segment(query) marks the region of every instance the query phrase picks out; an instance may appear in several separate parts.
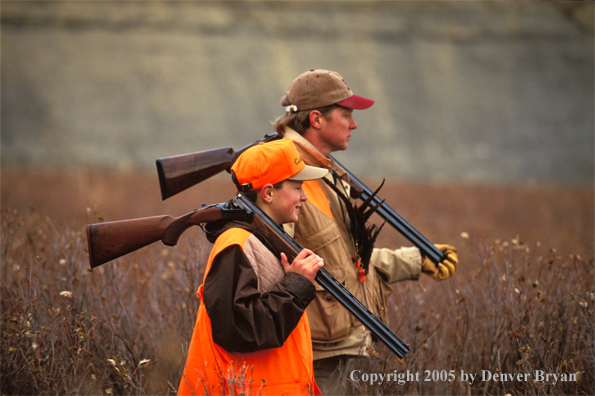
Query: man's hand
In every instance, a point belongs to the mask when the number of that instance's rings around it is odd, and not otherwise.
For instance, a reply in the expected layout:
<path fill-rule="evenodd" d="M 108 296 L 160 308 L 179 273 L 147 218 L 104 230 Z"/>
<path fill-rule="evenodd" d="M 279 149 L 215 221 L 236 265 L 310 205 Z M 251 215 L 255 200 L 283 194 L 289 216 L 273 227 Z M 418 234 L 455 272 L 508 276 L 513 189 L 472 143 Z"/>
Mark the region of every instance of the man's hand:
<path fill-rule="evenodd" d="M 435 246 L 440 250 L 445 253 L 446 257 L 444 261 L 441 262 L 437 265 L 427 258 L 423 258 L 422 271 L 423 272 L 431 276 L 438 281 L 452 277 L 458 266 L 458 261 L 457 250 L 454 246 L 436 244 Z"/>
<path fill-rule="evenodd" d="M 324 264 L 323 259 L 308 249 L 304 249 L 298 253 L 298 254 L 290 266 L 289 264 L 286 255 L 281 252 L 281 263 L 286 273 L 293 272 L 299 273 L 308 279 L 313 283 L 317 272 Z"/>

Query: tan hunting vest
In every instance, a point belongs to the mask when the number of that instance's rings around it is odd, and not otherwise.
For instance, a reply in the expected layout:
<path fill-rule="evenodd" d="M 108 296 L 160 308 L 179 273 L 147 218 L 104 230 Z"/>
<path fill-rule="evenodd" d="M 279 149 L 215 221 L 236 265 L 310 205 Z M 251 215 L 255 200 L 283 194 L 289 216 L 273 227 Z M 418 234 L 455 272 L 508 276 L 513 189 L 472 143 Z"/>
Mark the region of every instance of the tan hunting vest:
<path fill-rule="evenodd" d="M 421 257 L 418 248 L 403 248 L 398 250 L 382 249 L 374 249 L 365 282 L 360 282 L 357 269 L 352 259 L 355 252 L 355 246 L 349 231 L 350 220 L 337 195 L 324 181 L 305 181 L 303 187 L 309 199 L 302 205 L 298 222 L 285 227 L 289 234 L 293 236 L 300 245 L 313 251 L 324 259 L 326 269 L 341 282 L 378 317 L 386 321 L 388 299 L 392 290 L 389 283 L 406 279 L 417 280 L 421 273 Z M 339 355 L 367 355 L 370 344 L 369 332 L 347 310 L 317 283 L 317 297 L 307 308 L 314 351 L 314 360 Z M 293 140 L 306 164 L 334 169 L 341 178 L 348 178 L 344 171 L 327 158 L 323 157 L 307 140 L 293 130 L 287 129 L 284 136 Z M 333 182 L 349 197 L 349 186 L 343 179 L 338 179 Z M 326 178 L 333 181 L 333 176 L 329 173 Z"/>

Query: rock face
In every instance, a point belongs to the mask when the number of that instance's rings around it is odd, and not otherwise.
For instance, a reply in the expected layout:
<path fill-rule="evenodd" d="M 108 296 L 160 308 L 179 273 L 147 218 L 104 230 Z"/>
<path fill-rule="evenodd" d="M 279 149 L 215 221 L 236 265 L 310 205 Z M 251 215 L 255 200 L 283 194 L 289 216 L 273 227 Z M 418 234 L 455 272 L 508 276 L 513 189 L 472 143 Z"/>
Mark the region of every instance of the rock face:
<path fill-rule="evenodd" d="M 13 2 L 2 2 L 2 166 L 139 168 L 154 169 L 156 158 L 226 146 L 239 148 L 273 131 L 270 123 L 283 112 L 279 101 L 293 77 L 313 67 L 339 71 L 356 93 L 377 101 L 371 109 L 354 113 L 360 127 L 354 132 L 349 151 L 335 156 L 360 177 L 382 177 L 426 181 L 466 181 L 496 183 L 538 183 L 593 184 L 594 173 L 594 47 L 592 2 L 195 2 Z"/>

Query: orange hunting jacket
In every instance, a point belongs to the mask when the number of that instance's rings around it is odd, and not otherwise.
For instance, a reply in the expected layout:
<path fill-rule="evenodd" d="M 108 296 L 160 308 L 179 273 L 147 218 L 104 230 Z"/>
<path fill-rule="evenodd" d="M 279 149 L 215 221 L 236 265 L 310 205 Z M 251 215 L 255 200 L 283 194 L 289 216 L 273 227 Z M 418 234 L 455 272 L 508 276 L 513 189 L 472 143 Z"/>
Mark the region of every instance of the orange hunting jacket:
<path fill-rule="evenodd" d="M 314 297 L 314 286 L 308 279 L 296 273 L 285 274 L 278 258 L 251 232 L 246 229 L 233 227 L 224 230 L 217 238 L 208 261 L 204 281 L 197 293 L 202 302 L 200 306 L 187 360 L 178 390 L 178 395 L 221 395 L 234 394 L 299 395 L 320 394 L 313 375 L 313 361 L 310 331 L 305 309 Z"/>

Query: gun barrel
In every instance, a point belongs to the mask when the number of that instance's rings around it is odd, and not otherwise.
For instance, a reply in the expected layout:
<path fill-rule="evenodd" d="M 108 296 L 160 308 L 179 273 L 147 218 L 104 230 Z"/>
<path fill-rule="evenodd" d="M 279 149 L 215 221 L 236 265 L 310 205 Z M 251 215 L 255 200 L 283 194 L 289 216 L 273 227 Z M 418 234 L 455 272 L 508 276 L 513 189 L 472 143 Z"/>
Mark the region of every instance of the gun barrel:
<path fill-rule="evenodd" d="M 315 280 L 352 314 L 395 353 L 398 357 L 402 358 L 410 349 L 409 345 L 405 344 L 395 333 L 360 301 L 339 281 L 323 267 L 317 273 Z M 276 247 L 285 247 L 284 252 L 287 256 L 289 261 L 293 260 L 299 251 L 303 249 L 298 243 L 285 232 L 283 228 L 273 221 L 252 202 L 241 194 L 235 200 L 238 206 L 249 210 L 258 215 L 252 223 L 267 240 L 271 244 L 275 245 L 278 239 L 280 241 Z M 288 247 L 291 251 L 286 251 Z"/>
<path fill-rule="evenodd" d="M 375 315 L 331 274 L 323 267 L 319 271 L 314 279 L 352 314 L 386 345 L 401 359 L 410 349 L 409 345 L 404 343 L 390 328 Z"/>
<path fill-rule="evenodd" d="M 424 236 L 404 219 L 378 196 L 373 196 L 371 206 L 379 205 L 376 212 L 394 228 L 418 248 L 424 255 L 437 264 L 443 261 L 447 257 Z M 344 169 L 352 180 L 361 187 L 362 191 L 359 198 L 364 201 L 374 194 L 370 189 L 346 168 L 340 164 L 334 157 L 333 161 L 339 166 Z"/>

